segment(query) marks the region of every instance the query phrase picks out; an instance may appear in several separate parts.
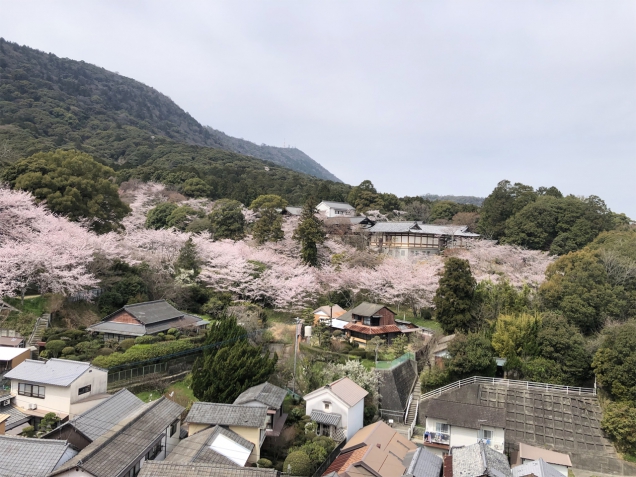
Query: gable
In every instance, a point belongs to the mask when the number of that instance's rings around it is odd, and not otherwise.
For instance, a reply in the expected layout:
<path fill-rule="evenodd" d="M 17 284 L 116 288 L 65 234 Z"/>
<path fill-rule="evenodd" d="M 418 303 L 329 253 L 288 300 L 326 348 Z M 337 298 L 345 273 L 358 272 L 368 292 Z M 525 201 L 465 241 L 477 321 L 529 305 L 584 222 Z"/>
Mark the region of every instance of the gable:
<path fill-rule="evenodd" d="M 116 314 L 106 321 L 114 323 L 137 324 L 135 325 L 143 324 L 132 315 L 125 310 L 121 310 L 120 312 L 116 312 Z"/>
<path fill-rule="evenodd" d="M 352 408 L 332 391 L 333 390 L 322 388 L 324 389 L 319 389 L 309 394 L 305 395 L 303 399 L 304 399 L 310 408 L 310 401 L 312 404 L 321 403 L 319 411 L 323 409 L 322 402 L 325 401 L 335 401 L 342 405 L 346 410 Z"/>

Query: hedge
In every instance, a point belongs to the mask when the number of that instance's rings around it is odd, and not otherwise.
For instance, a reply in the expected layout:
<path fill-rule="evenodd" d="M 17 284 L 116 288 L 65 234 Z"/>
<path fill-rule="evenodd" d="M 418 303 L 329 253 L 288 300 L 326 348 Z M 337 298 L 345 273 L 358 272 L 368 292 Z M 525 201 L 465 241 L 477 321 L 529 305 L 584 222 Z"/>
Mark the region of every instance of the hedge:
<path fill-rule="evenodd" d="M 145 345 L 135 345 L 130 348 L 124 353 L 114 353 L 108 356 L 98 356 L 92 362 L 93 365 L 103 368 L 110 368 L 135 362 L 148 360 L 195 348 L 197 345 L 189 340 L 177 340 Z"/>

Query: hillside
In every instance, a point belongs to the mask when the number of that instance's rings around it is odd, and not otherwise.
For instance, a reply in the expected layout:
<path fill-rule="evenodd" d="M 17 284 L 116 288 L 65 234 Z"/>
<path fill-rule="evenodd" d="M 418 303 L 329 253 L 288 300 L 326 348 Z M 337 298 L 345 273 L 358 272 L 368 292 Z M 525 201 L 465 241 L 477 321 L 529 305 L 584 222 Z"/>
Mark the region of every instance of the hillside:
<path fill-rule="evenodd" d="M 96 145 L 96 137 L 103 132 L 127 126 L 151 136 L 161 136 L 179 143 L 215 148 L 263 159 L 285 167 L 323 179 L 338 181 L 335 176 L 299 150 L 259 146 L 241 139 L 237 139 L 203 126 L 166 96 L 153 88 L 134 80 L 81 61 L 74 61 L 8 42 L 0 38 L 0 146 L 0 159 L 9 160 L 16 158 L 5 152 L 8 145 L 17 157 L 26 156 L 38 151 L 62 147 L 72 147 L 86 151 L 107 162 L 125 164 L 132 160 L 137 166 L 144 158 L 116 148 L 105 149 Z M 145 134 L 134 134 L 141 137 Z"/>
<path fill-rule="evenodd" d="M 485 198 L 481 197 L 471 196 L 440 195 L 434 194 L 425 194 L 421 196 L 421 197 L 427 200 L 434 201 L 447 201 L 454 202 L 460 204 L 468 204 L 476 206 L 481 207 Z"/>
<path fill-rule="evenodd" d="M 330 180 L 337 182 L 342 182 L 338 178 L 299 149 L 295 148 L 286 148 L 264 145 L 258 145 L 247 140 L 231 137 L 220 131 L 207 127 L 215 142 L 221 145 L 220 147 L 227 150 L 269 161 L 297 171 L 303 172 L 319 178 Z"/>

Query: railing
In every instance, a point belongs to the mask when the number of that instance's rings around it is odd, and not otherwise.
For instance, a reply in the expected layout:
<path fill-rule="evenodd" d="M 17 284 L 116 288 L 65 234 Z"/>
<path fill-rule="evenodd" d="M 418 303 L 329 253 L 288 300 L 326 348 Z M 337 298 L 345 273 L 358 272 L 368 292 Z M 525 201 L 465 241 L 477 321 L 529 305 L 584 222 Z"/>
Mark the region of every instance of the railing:
<path fill-rule="evenodd" d="M 412 402 L 413 395 L 412 392 L 409 396 L 409 397 L 404 415 L 404 422 L 407 422 L 408 416 L 410 409 L 411 402 Z"/>
<path fill-rule="evenodd" d="M 416 405 L 414 418 L 411 424 L 407 433 L 407 436 L 410 441 L 412 438 L 416 422 L 419 409 L 419 401 L 416 401 Z"/>
<path fill-rule="evenodd" d="M 400 411 L 395 411 L 389 410 L 379 409 L 379 414 L 382 419 L 392 419 L 394 423 L 405 424 L 405 416 L 404 412 Z"/>
<path fill-rule="evenodd" d="M 420 397 L 420 401 L 439 396 L 445 392 L 457 389 L 467 385 L 476 384 L 490 384 L 541 391 L 558 392 L 563 392 L 567 394 L 586 395 L 596 396 L 596 389 L 592 388 L 576 387 L 524 381 L 512 380 L 500 378 L 493 378 L 474 376 L 450 384 L 424 394 Z"/>

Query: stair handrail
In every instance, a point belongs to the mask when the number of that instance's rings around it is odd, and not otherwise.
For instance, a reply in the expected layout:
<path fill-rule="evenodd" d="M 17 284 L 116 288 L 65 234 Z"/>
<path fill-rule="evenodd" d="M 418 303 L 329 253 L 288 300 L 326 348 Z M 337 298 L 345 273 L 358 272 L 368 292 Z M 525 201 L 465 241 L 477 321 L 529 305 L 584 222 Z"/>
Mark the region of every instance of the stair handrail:
<path fill-rule="evenodd" d="M 419 408 L 419 404 L 420 400 L 416 401 L 416 406 L 414 418 L 412 422 L 409 427 L 409 429 L 407 432 L 409 441 L 410 440 L 411 440 L 414 430 L 414 429 L 417 419 Z"/>
<path fill-rule="evenodd" d="M 409 396 L 406 408 L 404 415 L 404 422 L 406 423 L 407 421 L 413 396 L 413 394 L 412 392 Z"/>
<path fill-rule="evenodd" d="M 501 378 L 493 378 L 478 376 L 472 376 L 472 377 L 460 380 L 455 382 L 420 395 L 420 402 L 433 397 L 438 397 L 445 392 L 461 388 L 463 386 L 474 384 L 482 384 L 505 385 L 509 387 L 524 388 L 530 390 L 542 390 L 552 392 L 565 392 L 566 394 L 589 395 L 596 396 L 596 389 L 592 388 L 558 385 Z"/>

